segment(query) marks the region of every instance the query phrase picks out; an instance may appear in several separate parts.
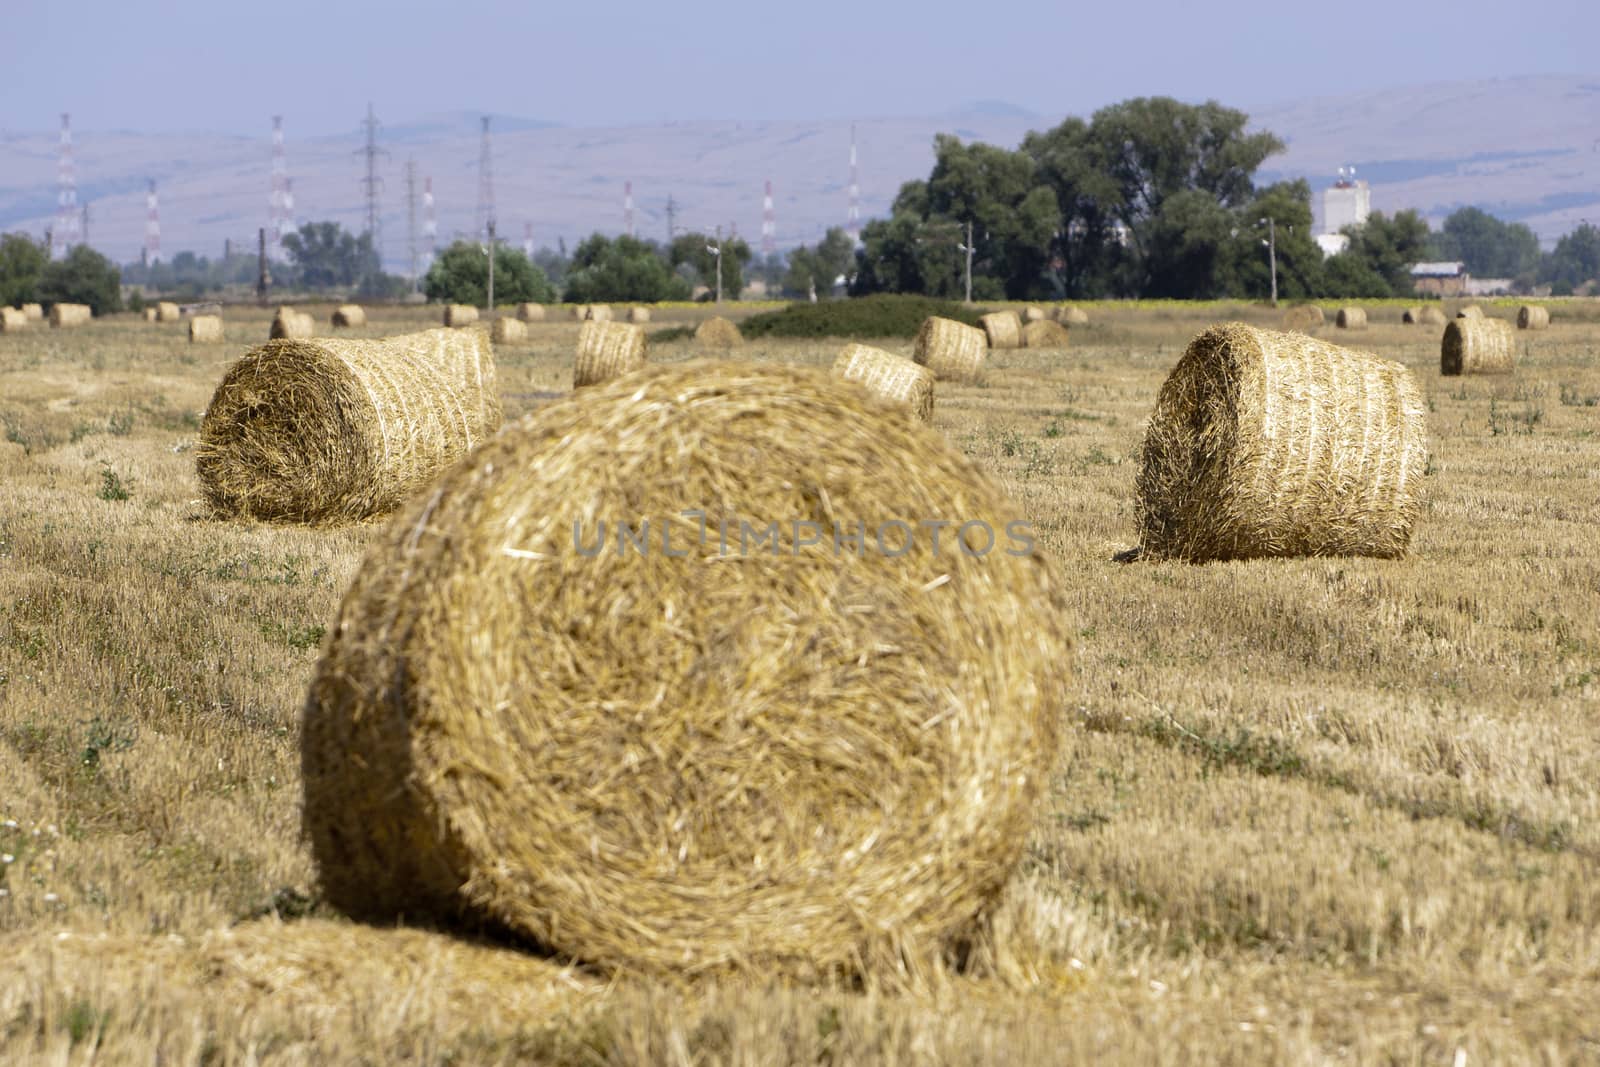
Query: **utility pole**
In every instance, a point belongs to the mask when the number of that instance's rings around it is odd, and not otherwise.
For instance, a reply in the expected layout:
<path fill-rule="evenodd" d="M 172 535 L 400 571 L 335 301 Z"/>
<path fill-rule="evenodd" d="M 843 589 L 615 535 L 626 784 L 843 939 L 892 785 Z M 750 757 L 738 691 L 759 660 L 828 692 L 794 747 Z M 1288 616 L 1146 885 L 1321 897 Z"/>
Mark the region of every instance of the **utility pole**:
<path fill-rule="evenodd" d="M 256 290 L 259 305 L 265 307 L 267 302 L 267 293 L 270 282 L 267 254 L 266 227 L 258 228 L 258 276 Z"/>
<path fill-rule="evenodd" d="M 419 251 L 417 235 L 417 214 L 416 165 L 414 159 L 408 159 L 405 169 L 407 204 L 407 230 L 409 267 L 411 290 L 414 294 L 418 289 L 419 261 Z"/>
<path fill-rule="evenodd" d="M 631 238 L 635 237 L 635 210 L 631 180 L 625 182 L 624 195 L 624 234 Z"/>
<path fill-rule="evenodd" d="M 964 273 L 965 291 L 965 303 L 970 305 L 972 301 L 972 269 L 974 253 L 974 246 L 972 232 L 972 224 L 970 220 L 966 223 L 966 242 L 958 247 L 965 253 L 965 269 Z"/>
<path fill-rule="evenodd" d="M 1276 309 L 1278 302 L 1276 271 L 1275 242 L 1275 220 L 1269 216 L 1259 221 L 1266 223 L 1269 228 L 1269 239 L 1265 242 L 1269 249 L 1269 264 L 1271 283 L 1271 305 Z"/>
<path fill-rule="evenodd" d="M 478 179 L 477 227 L 480 235 L 488 233 L 495 222 L 495 210 L 492 168 L 492 145 L 490 131 L 490 116 L 484 115 L 481 120 L 482 126 Z"/>
<path fill-rule="evenodd" d="M 491 217 L 487 224 L 488 248 L 487 295 L 487 312 L 490 319 L 494 317 L 495 302 L 494 297 L 494 276 L 495 254 L 495 220 Z"/>
<path fill-rule="evenodd" d="M 722 301 L 722 229 L 720 223 L 716 228 L 716 246 L 707 246 L 707 251 L 712 253 L 715 257 L 716 269 L 716 278 L 715 301 L 719 307 Z"/>
<path fill-rule="evenodd" d="M 669 192 L 665 208 L 665 212 L 667 224 L 667 232 L 669 244 L 675 237 L 675 222 L 677 211 L 677 205 Z"/>

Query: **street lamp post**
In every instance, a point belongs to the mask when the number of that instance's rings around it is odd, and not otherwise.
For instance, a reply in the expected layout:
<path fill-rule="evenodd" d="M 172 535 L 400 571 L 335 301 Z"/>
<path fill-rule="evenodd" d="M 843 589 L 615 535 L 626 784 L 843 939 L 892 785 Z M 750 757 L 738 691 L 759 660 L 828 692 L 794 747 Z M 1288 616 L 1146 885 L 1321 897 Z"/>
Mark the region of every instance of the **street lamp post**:
<path fill-rule="evenodd" d="M 707 252 L 715 255 L 716 269 L 716 288 L 715 303 L 720 306 L 722 299 L 722 247 L 721 228 L 720 223 L 716 228 L 716 245 L 707 245 Z"/>
<path fill-rule="evenodd" d="M 1277 307 L 1278 299 L 1276 272 L 1275 239 L 1275 220 L 1269 216 L 1258 221 L 1269 225 L 1269 238 L 1264 243 L 1269 247 L 1269 263 L 1271 283 L 1271 303 L 1273 307 Z"/>

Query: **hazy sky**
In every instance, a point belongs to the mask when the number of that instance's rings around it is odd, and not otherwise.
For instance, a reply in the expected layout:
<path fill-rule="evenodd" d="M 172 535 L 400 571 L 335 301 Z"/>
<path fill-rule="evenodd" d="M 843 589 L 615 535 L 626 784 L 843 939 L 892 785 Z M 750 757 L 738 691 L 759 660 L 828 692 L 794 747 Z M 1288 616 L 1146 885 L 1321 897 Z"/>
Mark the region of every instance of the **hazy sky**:
<path fill-rule="evenodd" d="M 0 130 L 44 130 L 69 110 L 78 129 L 209 130 L 257 134 L 270 114 L 283 113 L 300 137 L 354 130 L 370 99 L 387 123 L 445 111 L 480 110 L 582 126 L 698 118 L 824 118 L 939 114 L 972 100 L 1002 100 L 1045 115 L 1082 113 L 1131 96 L 1164 94 L 1249 108 L 1358 89 L 1515 75 L 1600 73 L 1600 1 L 1528 0 L 1512 5 L 1465 0 L 1445 5 L 1364 0 L 1072 4 L 1039 0 L 732 2 L 483 2 L 355 4 L 337 0 L 164 0 L 159 5 L 100 0 L 0 0 L 6 43 L 0 53 Z"/>

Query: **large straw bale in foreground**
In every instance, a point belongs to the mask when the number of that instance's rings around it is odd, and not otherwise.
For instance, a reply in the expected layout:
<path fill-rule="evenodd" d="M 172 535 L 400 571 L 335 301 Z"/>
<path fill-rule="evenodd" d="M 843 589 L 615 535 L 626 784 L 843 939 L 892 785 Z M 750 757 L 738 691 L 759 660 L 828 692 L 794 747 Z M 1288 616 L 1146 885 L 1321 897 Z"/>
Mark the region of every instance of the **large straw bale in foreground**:
<path fill-rule="evenodd" d="M 51 327 L 68 327 L 85 324 L 92 320 L 92 311 L 90 307 L 82 304 L 64 303 L 56 303 L 50 308 L 49 320 Z"/>
<path fill-rule="evenodd" d="M 1353 306 L 1339 308 L 1336 317 L 1336 327 L 1340 329 L 1359 330 L 1366 329 L 1368 324 L 1367 312 L 1362 308 Z"/>
<path fill-rule="evenodd" d="M 988 347 L 992 349 L 1013 349 L 1021 346 L 1021 322 L 1016 312 L 1007 310 L 989 313 L 978 318 L 986 338 Z"/>
<path fill-rule="evenodd" d="M 1031 349 L 1063 349 L 1068 347 L 1069 339 L 1068 329 L 1056 322 L 1045 320 L 1040 320 L 1027 323 L 1022 330 L 1022 346 Z"/>
<path fill-rule="evenodd" d="M 19 308 L 5 307 L 0 307 L 0 333 L 12 332 L 24 329 L 29 326 L 29 321 L 24 313 Z"/>
<path fill-rule="evenodd" d="M 26 319 L 32 322 L 40 322 L 44 320 L 45 316 L 42 304 L 35 302 L 26 302 L 21 305 L 21 309 Z"/>
<path fill-rule="evenodd" d="M 580 327 L 574 366 L 574 389 L 590 386 L 630 373 L 643 367 L 647 361 L 646 340 L 643 329 L 634 325 L 605 321 L 591 320 Z"/>
<path fill-rule="evenodd" d="M 312 337 L 315 332 L 315 321 L 309 313 L 296 311 L 292 308 L 285 306 L 278 309 L 269 327 L 269 339 L 275 340 L 284 339 L 304 339 Z"/>
<path fill-rule="evenodd" d="M 479 311 L 474 305 L 447 304 L 443 311 L 443 325 L 447 327 L 459 327 L 479 322 Z"/>
<path fill-rule="evenodd" d="M 520 321 L 527 323 L 534 322 L 543 322 L 546 318 L 546 310 L 544 305 L 534 302 L 522 302 L 517 305 L 516 312 L 516 318 Z"/>
<path fill-rule="evenodd" d="M 520 319 L 502 316 L 495 319 L 491 328 L 491 338 L 494 343 L 504 343 L 521 342 L 527 340 L 527 327 Z"/>
<path fill-rule="evenodd" d="M 841 350 L 832 367 L 832 373 L 837 377 L 858 383 L 875 396 L 910 409 L 917 417 L 925 421 L 933 417 L 935 376 L 927 368 L 901 356 L 862 344 L 849 344 Z"/>
<path fill-rule="evenodd" d="M 178 304 L 174 302 L 163 301 L 156 304 L 157 322 L 168 323 L 180 321 L 181 317 L 181 310 Z"/>
<path fill-rule="evenodd" d="M 923 423 L 899 417 L 820 369 L 701 360 L 642 371 L 551 405 L 504 431 L 399 516 L 373 544 L 346 597 L 310 689 L 302 725 L 303 810 L 326 901 L 357 916 L 487 923 L 602 968 L 695 972 L 742 967 L 813 973 L 895 966 L 968 931 L 1019 861 L 1067 711 L 1070 611 L 1054 570 L 1039 553 L 1007 552 L 1007 527 L 1023 515 L 968 458 Z M 925 528 L 906 541 L 892 524 L 927 517 L 960 517 L 969 533 L 946 529 L 937 552 Z M 648 551 L 617 550 L 618 521 L 648 532 Z M 866 524 L 863 549 L 835 542 L 834 522 L 849 536 Z M 776 531 L 769 545 L 741 539 L 741 526 Z"/>
<path fill-rule="evenodd" d="M 1550 321 L 1550 316 L 1547 308 L 1537 305 L 1524 305 L 1519 308 L 1516 321 L 1518 329 L 1535 330 L 1542 330 L 1548 328 Z"/>
<path fill-rule="evenodd" d="M 188 333 L 190 343 L 218 343 L 225 339 L 223 320 L 219 315 L 196 315 L 189 320 Z"/>
<path fill-rule="evenodd" d="M 1276 333 L 1233 322 L 1212 328 L 1192 341 L 1160 391 L 1144 443 L 1137 504 L 1142 552 L 1197 561 L 1307 555 L 1403 556 L 1419 511 L 1427 450 L 1425 408 L 1413 375 L 1403 365 L 1293 333 Z"/>
<path fill-rule="evenodd" d="M 738 347 L 744 343 L 743 337 L 737 326 L 726 318 L 717 316 L 708 319 L 699 324 L 694 333 L 695 343 L 701 347 L 719 349 Z"/>
<path fill-rule="evenodd" d="M 957 321 L 931 315 L 922 324 L 915 339 L 913 353 L 913 361 L 925 366 L 940 380 L 971 383 L 979 380 L 987 355 L 988 344 L 984 331 Z"/>
<path fill-rule="evenodd" d="M 331 325 L 336 328 L 355 328 L 364 327 L 367 322 L 367 316 L 363 307 L 355 304 L 343 304 L 334 310 L 331 317 Z"/>
<path fill-rule="evenodd" d="M 1447 376 L 1486 373 L 1509 373 L 1514 370 L 1516 341 L 1515 330 L 1508 321 L 1485 318 L 1457 318 L 1447 324 L 1442 338 L 1440 373 Z"/>
<path fill-rule="evenodd" d="M 327 339 L 271 342 L 251 350 L 226 373 L 212 399 L 201 428 L 196 465 L 203 493 L 217 515 L 312 523 L 353 521 L 392 510 L 496 431 L 501 420 L 492 356 L 485 331 L 437 329 L 380 340 Z"/>

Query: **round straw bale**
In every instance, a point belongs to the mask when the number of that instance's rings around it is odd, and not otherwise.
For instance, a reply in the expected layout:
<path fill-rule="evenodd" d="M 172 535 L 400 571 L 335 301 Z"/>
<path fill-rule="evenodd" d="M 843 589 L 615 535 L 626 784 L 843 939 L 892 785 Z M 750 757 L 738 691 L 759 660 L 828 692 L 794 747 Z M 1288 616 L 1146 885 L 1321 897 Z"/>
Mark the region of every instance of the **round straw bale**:
<path fill-rule="evenodd" d="M 935 376 L 927 368 L 901 356 L 862 344 L 849 344 L 841 350 L 832 367 L 832 373 L 837 377 L 858 383 L 874 396 L 907 407 L 921 420 L 932 420 Z"/>
<path fill-rule="evenodd" d="M 90 322 L 93 316 L 90 306 L 70 303 L 56 303 L 50 308 L 49 319 L 51 327 L 67 327 L 79 325 Z"/>
<path fill-rule="evenodd" d="M 188 329 L 190 343 L 215 343 L 224 341 L 224 324 L 220 316 L 214 315 L 198 315 L 190 318 Z"/>
<path fill-rule="evenodd" d="M 1021 313 L 1021 321 L 1025 324 L 1045 320 L 1046 316 L 1045 312 L 1040 308 L 1036 306 L 1026 306 Z"/>
<path fill-rule="evenodd" d="M 1137 509 L 1143 553 L 1198 561 L 1310 555 L 1403 556 L 1419 511 L 1427 451 L 1425 407 L 1412 373 L 1401 364 L 1293 333 L 1279 333 L 1232 322 L 1212 328 L 1192 341 L 1161 389 L 1146 436 L 1137 483 Z"/>
<path fill-rule="evenodd" d="M 157 321 L 163 323 L 178 322 L 181 318 L 181 311 L 179 305 L 174 302 L 161 301 L 156 304 L 157 315 Z"/>
<path fill-rule="evenodd" d="M 1422 308 L 1422 323 L 1430 325 L 1443 325 L 1448 321 L 1442 309 L 1436 306 L 1429 305 Z"/>
<path fill-rule="evenodd" d="M 250 351 L 225 373 L 202 422 L 196 465 L 204 496 L 217 515 L 320 524 L 359 520 L 391 510 L 496 431 L 502 419 L 492 357 L 485 331 L 437 329 L 379 340 L 329 339 L 269 342 Z"/>
<path fill-rule="evenodd" d="M 931 370 L 937 379 L 970 383 L 979 380 L 986 359 L 988 345 L 984 331 L 957 321 L 931 315 L 922 323 L 914 343 L 913 360 Z"/>
<path fill-rule="evenodd" d="M 315 332 L 315 321 L 309 313 L 299 312 L 289 307 L 280 307 L 273 318 L 269 330 L 269 339 L 303 339 L 312 337 Z"/>
<path fill-rule="evenodd" d="M 1516 321 L 1518 329 L 1541 330 L 1548 328 L 1550 320 L 1548 308 L 1538 305 L 1525 305 L 1519 308 Z"/>
<path fill-rule="evenodd" d="M 1484 313 L 1479 305 L 1468 305 L 1458 310 L 1455 317 L 1458 319 L 1481 319 L 1485 317 Z"/>
<path fill-rule="evenodd" d="M 527 337 L 527 328 L 524 322 L 518 319 L 509 317 L 498 317 L 493 322 L 491 329 L 491 338 L 496 343 L 508 343 L 525 341 Z"/>
<path fill-rule="evenodd" d="M 143 321 L 153 323 L 159 321 L 159 316 L 157 308 L 153 306 L 146 306 L 143 310 L 142 315 Z"/>
<path fill-rule="evenodd" d="M 725 349 L 742 345 L 744 340 L 737 326 L 726 318 L 716 316 L 703 321 L 695 330 L 694 337 L 696 344 L 704 348 Z"/>
<path fill-rule="evenodd" d="M 336 328 L 349 328 L 364 327 L 367 322 L 366 312 L 362 306 L 354 304 L 344 304 L 335 309 L 331 317 L 331 325 Z"/>
<path fill-rule="evenodd" d="M 1022 330 L 1022 347 L 1033 349 L 1063 349 L 1068 347 L 1069 336 L 1067 328 L 1051 320 L 1037 320 L 1026 324 Z"/>
<path fill-rule="evenodd" d="M 1412 307 L 1404 310 L 1401 316 L 1401 322 L 1404 324 L 1418 324 L 1421 320 L 1421 307 Z"/>
<path fill-rule="evenodd" d="M 586 321 L 612 321 L 613 317 L 612 309 L 607 305 L 597 304 L 587 307 L 585 317 Z"/>
<path fill-rule="evenodd" d="M 474 305 L 449 304 L 444 307 L 443 318 L 443 324 L 447 327 L 458 327 L 475 323 L 479 321 L 479 311 Z"/>
<path fill-rule="evenodd" d="M 1066 326 L 1088 325 L 1089 320 L 1088 314 L 1079 308 L 1072 306 L 1062 306 L 1057 311 L 1056 320 Z"/>
<path fill-rule="evenodd" d="M 326 901 L 356 916 L 487 923 L 603 969 L 689 973 L 748 967 L 816 975 L 897 967 L 969 932 L 1020 859 L 1067 711 L 1071 613 L 1056 570 L 1040 553 L 987 548 L 985 535 L 947 530 L 937 549 L 925 528 L 932 516 L 1005 534 L 1022 514 L 970 459 L 917 419 L 890 417 L 857 387 L 813 368 L 700 360 L 646 370 L 559 401 L 506 429 L 395 520 L 369 551 L 344 602 L 312 682 L 302 721 L 303 812 Z M 647 532 L 648 550 L 613 550 L 618 521 Z M 767 531 L 772 545 L 750 544 L 745 531 Z"/>
<path fill-rule="evenodd" d="M 580 328 L 574 367 L 574 389 L 594 385 L 630 373 L 643 367 L 647 360 L 645 332 L 640 327 L 623 323 L 591 320 Z"/>
<path fill-rule="evenodd" d="M 35 302 L 28 302 L 21 304 L 21 309 L 25 317 L 30 321 L 43 321 L 45 317 L 42 304 Z"/>
<path fill-rule="evenodd" d="M 588 305 L 578 304 L 572 306 L 571 316 L 574 321 L 585 321 L 588 317 Z"/>
<path fill-rule="evenodd" d="M 1512 373 L 1515 363 L 1516 334 L 1510 323 L 1504 320 L 1484 318 L 1457 318 L 1447 324 L 1442 338 L 1440 373 L 1447 376 L 1488 373 Z"/>
<path fill-rule="evenodd" d="M 525 323 L 546 321 L 546 310 L 544 305 L 534 302 L 522 302 L 517 305 L 516 312 L 516 318 Z"/>
<path fill-rule="evenodd" d="M 988 347 L 992 349 L 1013 349 L 1021 346 L 1021 322 L 1015 311 L 994 312 L 980 316 L 979 321 L 986 336 Z"/>
<path fill-rule="evenodd" d="M 1336 318 L 1336 326 L 1341 329 L 1362 330 L 1367 328 L 1367 312 L 1360 307 L 1348 306 L 1339 309 Z"/>
<path fill-rule="evenodd" d="M 0 333 L 17 331 L 28 327 L 29 321 L 21 309 L 9 307 L 0 307 Z"/>
<path fill-rule="evenodd" d="M 648 324 L 651 320 L 651 313 L 650 309 L 642 306 L 634 306 L 629 309 L 628 316 L 628 322 L 636 324 Z"/>
<path fill-rule="evenodd" d="M 1443 313 L 1438 307 L 1430 305 L 1407 308 L 1402 317 L 1402 323 L 1410 324 L 1442 325 L 1446 320 Z"/>

